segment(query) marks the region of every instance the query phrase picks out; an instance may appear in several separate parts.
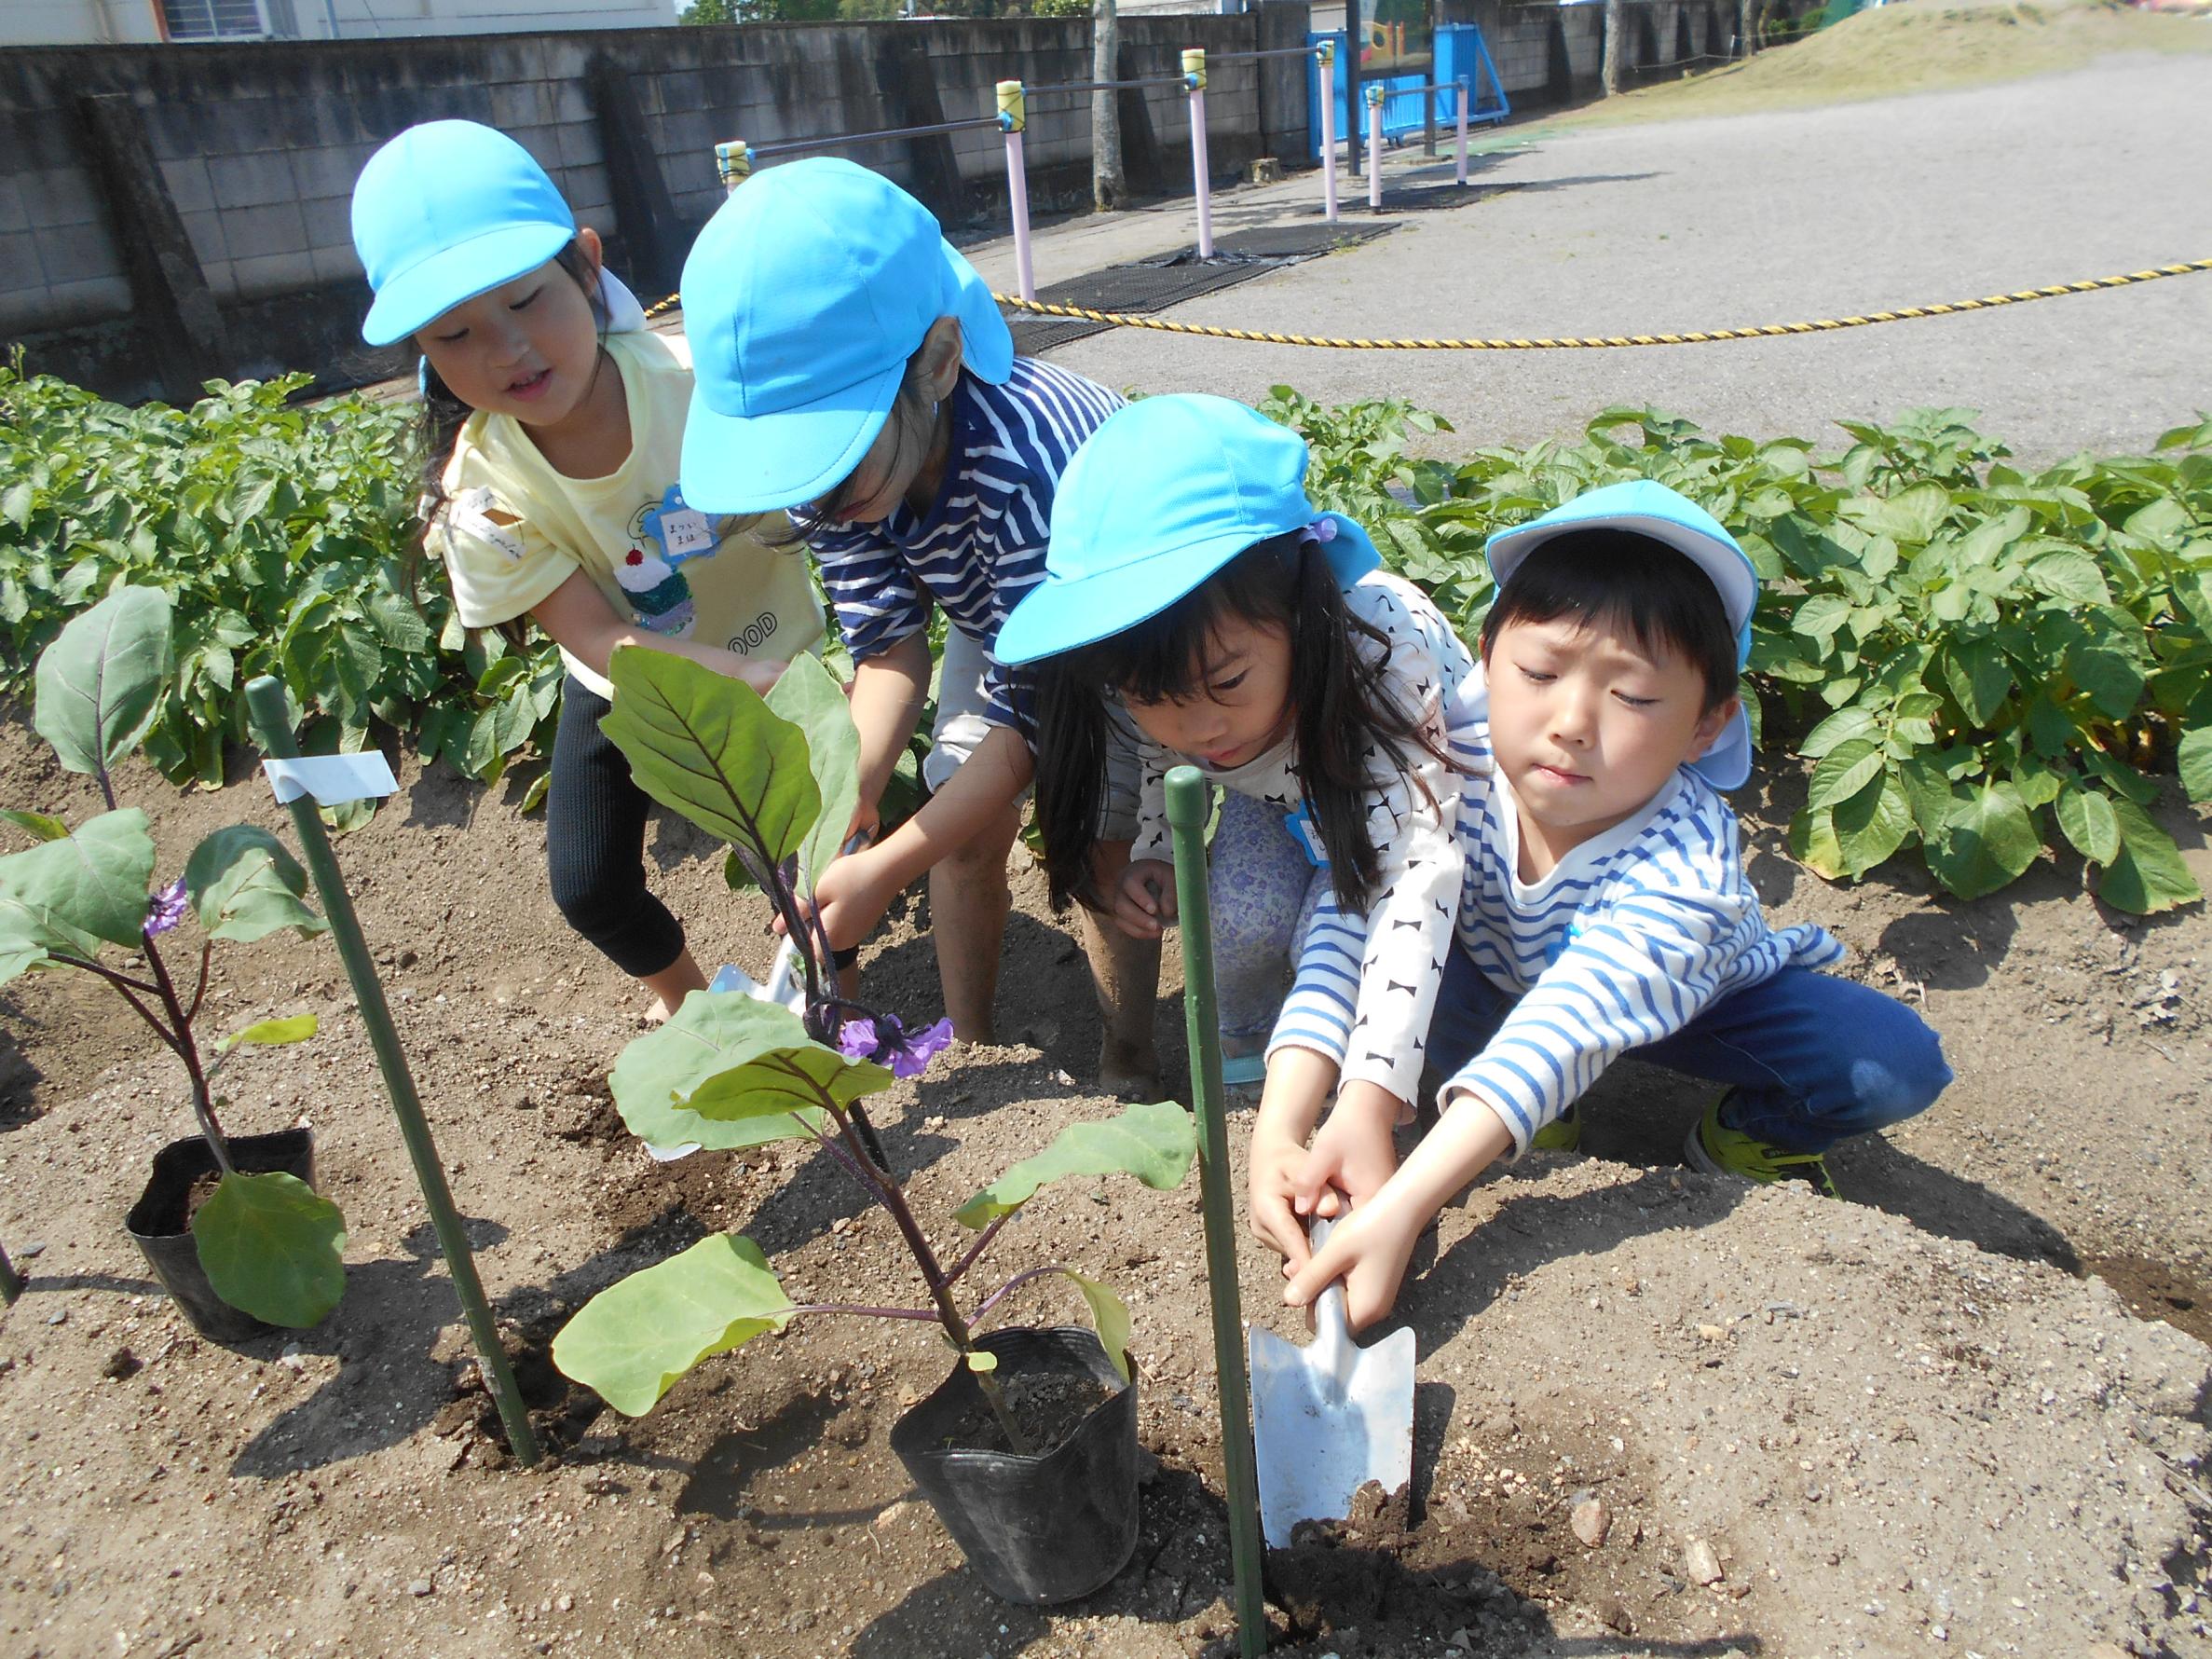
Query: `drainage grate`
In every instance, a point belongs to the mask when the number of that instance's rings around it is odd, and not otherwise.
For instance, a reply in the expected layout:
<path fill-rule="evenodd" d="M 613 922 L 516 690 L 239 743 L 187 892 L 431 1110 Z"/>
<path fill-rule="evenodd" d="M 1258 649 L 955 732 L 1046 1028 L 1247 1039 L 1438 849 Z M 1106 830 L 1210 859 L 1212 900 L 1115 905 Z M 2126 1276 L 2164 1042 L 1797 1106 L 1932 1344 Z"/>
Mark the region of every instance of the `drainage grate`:
<path fill-rule="evenodd" d="M 1251 279 L 1270 271 L 1378 238 L 1396 228 L 1392 224 L 1369 220 L 1327 224 L 1292 224 L 1263 227 L 1217 240 L 1215 258 L 1201 263 L 1194 248 L 1099 270 L 1041 289 L 1038 297 L 1043 302 L 1112 312 L 1148 314 Z M 1018 312 L 1008 315 L 1018 352 L 1031 357 L 1112 326 L 1083 319 L 1034 317 Z"/>

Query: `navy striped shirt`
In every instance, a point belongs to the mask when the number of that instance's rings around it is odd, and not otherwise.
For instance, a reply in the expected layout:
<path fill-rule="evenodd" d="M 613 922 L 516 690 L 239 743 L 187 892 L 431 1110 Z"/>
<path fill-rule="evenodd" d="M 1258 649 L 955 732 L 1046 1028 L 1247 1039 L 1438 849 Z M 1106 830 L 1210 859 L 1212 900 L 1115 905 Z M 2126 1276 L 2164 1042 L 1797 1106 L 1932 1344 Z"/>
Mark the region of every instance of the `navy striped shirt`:
<path fill-rule="evenodd" d="M 989 652 L 1008 612 L 1044 576 L 1050 515 L 1058 480 L 1077 447 L 1125 400 L 1106 389 L 1055 365 L 1017 357 L 1006 383 L 994 386 L 964 372 L 953 395 L 951 455 L 936 500 L 925 514 L 902 501 L 884 522 L 818 533 L 811 542 L 845 645 L 856 661 L 876 655 L 927 628 L 933 604 Z M 993 663 L 986 675 L 990 721 L 1035 738 L 1031 676 Z"/>

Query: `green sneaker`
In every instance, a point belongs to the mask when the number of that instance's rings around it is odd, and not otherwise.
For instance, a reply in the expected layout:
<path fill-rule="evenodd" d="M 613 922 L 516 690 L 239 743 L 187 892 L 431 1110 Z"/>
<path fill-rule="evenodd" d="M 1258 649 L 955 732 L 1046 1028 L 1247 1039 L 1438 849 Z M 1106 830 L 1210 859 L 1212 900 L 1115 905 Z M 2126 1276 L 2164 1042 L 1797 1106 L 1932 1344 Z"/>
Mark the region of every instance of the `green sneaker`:
<path fill-rule="evenodd" d="M 1759 1140 L 1722 1122 L 1721 1111 L 1733 1090 L 1724 1090 L 1708 1107 L 1700 1122 L 1691 1129 L 1683 1146 L 1687 1164 L 1708 1174 L 1729 1174 L 1761 1185 L 1786 1179 L 1804 1180 L 1829 1198 L 1841 1199 L 1821 1154 L 1794 1152 Z"/>
<path fill-rule="evenodd" d="M 1562 1116 L 1536 1131 L 1529 1144 L 1532 1150 L 1574 1153 L 1579 1148 L 1579 1122 L 1575 1106 L 1569 1106 Z"/>

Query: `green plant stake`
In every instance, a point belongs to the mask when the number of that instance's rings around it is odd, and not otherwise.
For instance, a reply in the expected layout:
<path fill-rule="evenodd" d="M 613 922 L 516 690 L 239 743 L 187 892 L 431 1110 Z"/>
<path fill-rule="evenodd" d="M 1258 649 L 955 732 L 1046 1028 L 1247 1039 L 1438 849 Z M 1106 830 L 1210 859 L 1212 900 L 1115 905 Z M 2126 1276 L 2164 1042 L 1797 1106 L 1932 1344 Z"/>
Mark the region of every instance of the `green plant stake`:
<path fill-rule="evenodd" d="M 474 1266 L 472 1254 L 457 1211 L 378 978 L 314 799 L 303 792 L 289 803 L 298 838 L 370 1037 L 459 1301 L 514 1457 L 525 1468 L 537 1464 L 540 1453 Z M 297 758 L 284 691 L 277 679 L 264 675 L 247 684 L 246 698 L 251 720 L 264 752 L 276 759 Z"/>
<path fill-rule="evenodd" d="M 1259 1511 L 1226 1137 L 1204 838 L 1208 804 L 1207 785 L 1196 769 L 1182 765 L 1169 772 L 1166 780 L 1167 808 L 1172 830 L 1185 985 L 1184 1001 L 1198 1137 L 1202 1200 L 1221 1409 L 1223 1460 L 1240 1652 L 1247 1659 L 1264 1653 L 1267 1644 Z"/>

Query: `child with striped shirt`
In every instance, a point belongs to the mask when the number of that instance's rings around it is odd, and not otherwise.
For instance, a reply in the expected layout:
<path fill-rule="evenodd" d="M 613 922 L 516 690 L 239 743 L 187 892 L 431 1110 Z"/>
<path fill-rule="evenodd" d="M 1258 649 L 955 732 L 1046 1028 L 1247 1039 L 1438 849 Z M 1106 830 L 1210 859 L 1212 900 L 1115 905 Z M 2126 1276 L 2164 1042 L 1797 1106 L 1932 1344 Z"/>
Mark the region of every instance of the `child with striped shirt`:
<path fill-rule="evenodd" d="M 1033 770 L 1034 700 L 1027 675 L 1003 666 L 992 651 L 1006 615 L 1042 577 L 1051 509 L 1060 475 L 1080 445 L 1124 401 L 1109 390 L 1053 365 L 1020 358 L 987 286 L 920 202 L 876 173 L 839 158 L 812 158 L 778 166 L 753 178 L 715 214 L 688 258 L 682 286 L 698 385 L 682 451 L 685 498 L 704 512 L 785 511 L 812 551 L 855 669 L 851 706 L 861 742 L 858 834 L 873 837 L 881 796 L 933 690 L 929 625 L 939 610 L 949 622 L 925 777 L 932 800 L 894 832 L 833 860 L 814 887 L 820 918 L 833 950 L 855 948 L 909 881 L 928 872 L 932 926 L 947 1011 L 961 1040 L 989 1043 L 1009 895 L 1005 867 Z M 1101 1085 L 1152 1098 L 1158 1089 L 1152 1030 L 1159 946 L 1103 925 L 1086 911 L 1083 931 L 1102 1015 Z M 1112 798 L 1097 852 L 1097 889 L 1111 894 L 1127 859 L 1137 793 L 1135 755 L 1125 747 L 1113 758 Z"/>
<path fill-rule="evenodd" d="M 1626 1052 L 1725 1086 L 1686 1137 L 1691 1165 L 1762 1182 L 1798 1177 L 1835 1196 L 1822 1156 L 1835 1143 L 1922 1112 L 1951 1080 L 1935 1035 L 1913 1011 L 1877 991 L 1817 971 L 1841 959 L 1841 947 L 1814 925 L 1769 930 L 1741 863 L 1737 820 L 1717 790 L 1741 786 L 1750 772 L 1749 733 L 1737 693 L 1758 584 L 1755 569 L 1725 528 L 1691 501 L 1653 482 L 1608 486 L 1490 540 L 1488 555 L 1500 589 L 1480 642 L 1490 705 L 1458 819 L 1466 864 L 1453 950 L 1446 952 L 1427 1055 L 1442 1076 L 1440 1122 L 1396 1168 L 1389 1115 L 1341 1101 L 1317 1137 L 1287 1201 L 1254 1199 L 1254 1225 L 1286 1255 L 1287 1302 L 1302 1306 L 1341 1276 L 1355 1327 L 1389 1311 L 1415 1241 L 1445 1202 L 1498 1158 L 1577 1141 L 1573 1104 L 1614 1060 Z M 1308 1251 L 1301 1216 L 1335 1213 L 1356 1204 L 1318 1251 Z M 1331 1042 L 1357 1042 L 1356 1023 L 1338 1019 Z"/>

